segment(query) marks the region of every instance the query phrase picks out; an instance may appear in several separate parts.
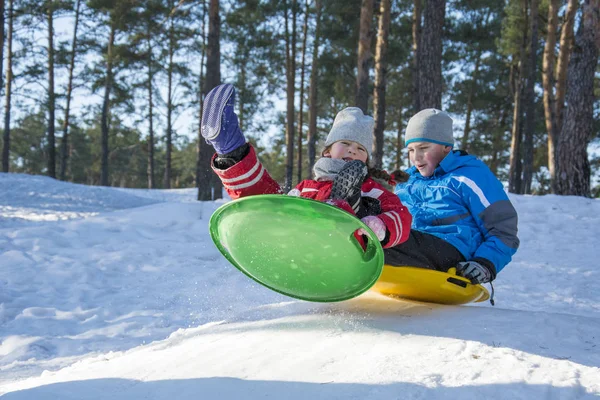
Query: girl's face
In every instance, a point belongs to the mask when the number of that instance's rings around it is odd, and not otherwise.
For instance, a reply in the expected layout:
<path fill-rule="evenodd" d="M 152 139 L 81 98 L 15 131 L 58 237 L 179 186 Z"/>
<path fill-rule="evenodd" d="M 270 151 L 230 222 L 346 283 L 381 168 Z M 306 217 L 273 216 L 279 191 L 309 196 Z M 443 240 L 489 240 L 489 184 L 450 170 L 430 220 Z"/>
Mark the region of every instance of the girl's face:
<path fill-rule="evenodd" d="M 324 157 L 328 157 L 334 159 L 342 159 L 345 161 L 359 160 L 365 163 L 367 162 L 368 154 L 367 150 L 360 144 L 356 142 L 349 140 L 343 140 L 335 142 L 328 150 L 326 150 L 323 154 Z"/>
<path fill-rule="evenodd" d="M 412 142 L 407 146 L 411 163 L 413 166 L 414 164 L 423 177 L 431 177 L 439 164 L 445 157 L 451 151 L 452 147 L 434 143 L 426 142 Z"/>

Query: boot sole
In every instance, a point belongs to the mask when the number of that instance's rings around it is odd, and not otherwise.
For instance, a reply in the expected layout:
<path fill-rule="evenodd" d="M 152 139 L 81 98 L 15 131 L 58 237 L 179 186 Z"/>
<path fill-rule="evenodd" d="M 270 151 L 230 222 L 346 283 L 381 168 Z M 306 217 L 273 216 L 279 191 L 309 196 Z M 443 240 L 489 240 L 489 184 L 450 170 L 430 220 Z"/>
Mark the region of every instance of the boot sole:
<path fill-rule="evenodd" d="M 233 85 L 228 84 L 224 84 L 209 93 L 204 101 L 204 108 L 202 118 L 201 134 L 207 140 L 215 140 L 218 136 L 221 130 L 221 124 L 223 112 L 226 105 L 234 91 Z"/>

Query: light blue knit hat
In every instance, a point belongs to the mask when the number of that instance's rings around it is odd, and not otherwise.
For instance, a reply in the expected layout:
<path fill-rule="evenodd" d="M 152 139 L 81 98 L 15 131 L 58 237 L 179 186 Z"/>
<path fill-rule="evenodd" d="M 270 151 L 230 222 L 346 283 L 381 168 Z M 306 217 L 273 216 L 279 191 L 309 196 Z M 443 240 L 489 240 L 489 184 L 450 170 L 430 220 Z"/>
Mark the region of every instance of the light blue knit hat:
<path fill-rule="evenodd" d="M 454 145 L 453 129 L 452 127 L 453 121 L 447 113 L 433 108 L 421 110 L 410 119 L 406 128 L 405 141 L 405 145 L 414 142 L 419 142 L 424 141 L 450 146 Z"/>

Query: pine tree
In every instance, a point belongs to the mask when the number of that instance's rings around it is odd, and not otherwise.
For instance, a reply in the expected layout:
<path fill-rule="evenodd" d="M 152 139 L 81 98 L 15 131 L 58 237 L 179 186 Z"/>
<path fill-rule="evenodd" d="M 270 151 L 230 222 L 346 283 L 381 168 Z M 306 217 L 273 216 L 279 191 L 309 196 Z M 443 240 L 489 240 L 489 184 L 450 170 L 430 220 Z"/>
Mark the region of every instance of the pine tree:
<path fill-rule="evenodd" d="M 528 18 L 528 0 L 510 0 L 506 9 L 507 16 L 503 23 L 501 49 L 503 53 L 512 57 L 510 83 L 513 99 L 513 110 L 511 134 L 509 177 L 509 185 L 508 190 L 513 193 L 522 193 L 522 147 L 523 125 L 523 99 L 525 80 L 527 73 L 527 68 Z"/>
<path fill-rule="evenodd" d="M 461 140 L 456 146 L 480 158 L 497 173 L 504 173 L 499 167 L 508 160 L 508 142 L 506 132 L 510 130 L 510 119 L 508 111 L 512 106 L 512 98 L 509 87 L 509 57 L 499 50 L 498 45 L 502 30 L 502 17 L 504 13 L 504 6 L 500 3 L 494 3 L 483 1 L 461 1 L 453 3 L 453 8 L 446 20 L 447 36 L 449 43 L 444 52 L 444 77 L 448 88 L 446 94 L 447 104 L 444 109 L 459 116 L 458 121 L 464 118 L 464 127 Z"/>
<path fill-rule="evenodd" d="M 538 37 L 538 0 L 530 0 L 529 31 L 529 42 L 528 49 L 529 55 L 527 63 L 528 75 L 524 95 L 524 105 L 525 117 L 523 143 L 523 162 L 522 193 L 530 194 L 533 175 L 534 137 L 535 123 L 535 86 L 537 75 L 537 59 Z"/>
<path fill-rule="evenodd" d="M 0 44 L 0 88 L 2 88 L 3 84 L 3 78 L 4 56 L 5 30 L 5 0 L 0 0 Z"/>
<path fill-rule="evenodd" d="M 374 0 L 362 0 L 360 18 L 360 26 L 358 46 L 358 59 L 356 85 L 356 96 L 355 105 L 361 109 L 366 114 L 368 109 L 369 87 L 369 73 L 373 57 L 371 48 L 372 44 L 373 32 L 372 28 L 373 18 Z"/>
<path fill-rule="evenodd" d="M 181 105 L 176 96 L 177 88 L 186 80 L 189 75 L 189 70 L 185 64 L 177 61 L 176 58 L 178 54 L 184 47 L 184 42 L 189 41 L 192 35 L 192 31 L 186 27 L 190 25 L 190 13 L 176 4 L 174 0 L 168 0 L 168 12 L 164 40 L 166 47 L 161 58 L 166 61 L 163 67 L 166 74 L 167 82 L 166 107 L 166 159 L 163 188 L 171 188 L 171 166 L 174 134 L 173 127 L 173 122 L 176 115 L 176 111 Z"/>
<path fill-rule="evenodd" d="M 277 33 L 271 23 L 273 19 L 280 17 L 270 5 L 256 0 L 239 2 L 235 7 L 229 9 L 224 20 L 223 39 L 233 48 L 228 57 L 223 60 L 225 67 L 230 73 L 230 78 L 236 89 L 236 110 L 241 128 L 248 137 L 252 137 L 264 130 L 256 118 L 258 110 L 269 108 L 269 97 L 280 85 L 281 70 L 285 68 L 285 57 L 283 48 L 277 37 Z"/>
<path fill-rule="evenodd" d="M 203 111 L 204 89 L 204 69 L 206 50 L 207 34 L 206 21 L 208 13 L 207 11 L 206 2 L 203 2 L 199 19 L 201 21 L 200 30 L 200 42 L 196 41 L 196 46 L 198 47 L 201 54 L 198 77 L 198 120 L 196 150 L 195 188 L 198 188 L 198 199 L 200 199 L 200 188 L 202 175 L 206 168 L 202 163 L 202 161 L 206 161 L 202 158 L 202 149 L 208 147 L 202 135 L 201 122 Z"/>
<path fill-rule="evenodd" d="M 558 11 L 559 5 L 558 0 L 551 0 L 548 11 L 548 18 L 547 37 L 544 51 L 543 70 L 544 107 L 546 128 L 548 136 L 547 142 L 548 150 L 548 166 L 553 194 L 557 193 L 556 178 L 556 146 L 562 126 L 562 111 L 564 107 L 564 101 L 566 82 L 566 73 L 568 62 L 572 47 L 574 18 L 578 3 L 574 0 L 569 0 L 565 14 L 564 22 L 562 26 L 558 58 L 555 54 L 556 40 L 556 32 L 558 24 Z M 556 61 L 556 70 L 554 65 Z"/>
<path fill-rule="evenodd" d="M 11 128 L 11 152 L 13 160 L 19 160 L 19 163 L 12 161 L 10 168 L 12 172 L 31 174 L 44 174 L 47 169 L 46 145 L 47 129 L 46 111 L 41 108 L 40 109 L 16 119 Z"/>
<path fill-rule="evenodd" d="M 303 150 L 303 128 L 304 106 L 305 80 L 306 56 L 306 50 L 308 34 L 309 1 L 306 0 L 304 10 L 304 15 L 302 47 L 300 81 L 299 105 L 298 122 L 298 137 L 297 141 L 298 145 L 297 172 L 297 180 L 299 183 L 302 179 L 302 168 L 303 164 L 302 160 Z"/>
<path fill-rule="evenodd" d="M 319 55 L 319 117 L 330 122 L 323 128 L 328 131 L 335 116 L 342 108 L 349 106 L 356 106 L 357 72 L 357 45 L 359 39 L 361 0 L 330 0 L 322 3 L 321 16 L 321 48 L 326 50 Z"/>
<path fill-rule="evenodd" d="M 591 196 L 590 178 L 591 174 L 587 148 L 593 134 L 594 77 L 598 63 L 600 40 L 600 0 L 584 0 L 582 18 L 575 39 L 574 47 L 571 56 L 568 69 L 566 100 L 567 107 L 557 150 L 558 161 L 557 168 L 557 194 L 568 195 Z"/>
<path fill-rule="evenodd" d="M 373 104 L 375 119 L 373 153 L 373 163 L 376 168 L 382 168 L 383 160 L 384 135 L 386 107 L 386 86 L 388 39 L 391 14 L 391 0 L 381 0 L 379 14 L 379 19 L 376 50 L 375 61 L 375 86 L 373 100 Z"/>
<path fill-rule="evenodd" d="M 203 87 L 205 95 L 215 87 L 219 85 L 221 81 L 220 64 L 220 11 L 219 0 L 210 0 L 208 17 L 209 21 L 207 44 L 206 52 L 207 56 L 206 67 L 206 75 Z M 213 174 L 210 168 L 210 162 L 213 152 L 212 147 L 208 144 L 201 140 L 199 144 L 200 148 L 199 157 L 202 168 L 199 172 L 198 185 L 198 200 L 212 200 L 212 184 Z"/>
<path fill-rule="evenodd" d="M 8 15 L 7 46 L 7 58 L 6 77 L 5 100 L 4 130 L 3 135 L 2 172 L 9 172 L 10 158 L 10 132 L 11 110 L 12 80 L 13 82 L 13 51 L 12 47 L 13 43 L 14 9 L 13 0 L 9 0 Z"/>
<path fill-rule="evenodd" d="M 417 113 L 421 110 L 419 92 L 419 82 L 420 70 L 419 63 L 421 51 L 422 21 L 422 4 L 423 0 L 414 0 L 412 19 L 412 60 L 411 64 L 412 68 L 412 85 L 413 107 L 413 114 Z M 399 165 L 399 159 L 396 164 Z"/>
<path fill-rule="evenodd" d="M 129 25 L 135 21 L 134 7 L 133 0 L 118 1 L 116 0 L 89 0 L 88 7 L 104 19 L 101 23 L 108 27 L 108 34 L 104 56 L 105 61 L 104 70 L 103 86 L 104 90 L 102 103 L 100 120 L 101 134 L 101 158 L 100 185 L 107 186 L 110 184 L 109 177 L 109 156 L 110 148 L 109 144 L 111 112 L 111 104 L 118 102 L 111 98 L 123 93 L 115 93 L 120 90 L 115 79 L 115 75 L 126 60 L 126 54 L 129 50 L 128 47 L 119 45 L 117 41 L 117 37 L 120 33 L 128 31 Z"/>
<path fill-rule="evenodd" d="M 309 127 L 307 141 L 307 156 L 308 160 L 307 171 L 307 177 L 312 177 L 312 171 L 315 163 L 316 153 L 317 126 L 318 102 L 317 95 L 318 97 L 319 58 L 319 46 L 321 39 L 321 13 L 322 7 L 321 0 L 315 0 L 315 27 L 313 44 L 310 81 L 309 88 L 309 97 L 308 101 L 309 107 Z"/>
<path fill-rule="evenodd" d="M 495 40 L 500 31 L 500 16 L 503 10 L 501 6 L 487 2 L 462 1 L 455 4 L 455 17 L 448 20 L 450 41 L 453 47 L 445 52 L 446 61 L 450 63 L 450 68 L 459 68 L 465 78 L 453 77 L 449 82 L 448 94 L 450 101 L 446 109 L 460 114 L 465 117 L 465 122 L 460 146 L 461 150 L 470 151 L 472 142 L 476 142 L 484 132 L 480 132 L 477 125 L 488 116 L 483 112 L 485 103 L 491 99 L 484 97 L 488 90 L 488 81 L 481 79 L 493 65 L 494 53 L 497 52 Z"/>
<path fill-rule="evenodd" d="M 73 89 L 73 81 L 74 77 L 76 54 L 77 56 L 78 40 L 77 42 L 80 14 L 81 0 L 76 0 L 75 11 L 73 34 L 71 44 L 71 48 L 69 60 L 68 75 L 68 80 L 66 94 L 66 102 L 63 125 L 63 135 L 61 139 L 60 156 L 60 163 L 59 178 L 64 181 L 66 179 L 70 155 L 69 135 L 71 104 Z"/>
<path fill-rule="evenodd" d="M 295 88 L 296 66 L 296 41 L 297 35 L 296 31 L 297 15 L 297 0 L 292 0 L 291 4 L 288 8 L 288 1 L 284 0 L 284 10 L 285 32 L 286 54 L 286 101 L 287 105 L 286 110 L 286 173 L 285 178 L 284 191 L 287 192 L 292 189 L 294 159 L 294 142 Z M 290 13 L 291 11 L 291 32 L 289 25 Z"/>
<path fill-rule="evenodd" d="M 421 46 L 419 65 L 419 107 L 423 108 L 434 108 L 441 109 L 442 93 L 442 51 L 443 29 L 445 20 L 446 0 L 427 0 L 423 16 L 423 24 L 421 40 Z"/>
<path fill-rule="evenodd" d="M 48 59 L 48 109 L 48 151 L 47 174 L 54 179 L 56 176 L 56 158 L 55 135 L 55 112 L 56 108 L 55 85 L 55 62 L 54 57 L 55 53 L 54 40 L 54 23 L 55 5 L 52 1 L 48 0 L 44 4 L 47 17 L 48 41 L 47 55 Z"/>
<path fill-rule="evenodd" d="M 155 110 L 160 99 L 159 86 L 155 81 L 159 77 L 162 70 L 161 62 L 164 58 L 161 52 L 168 40 L 163 40 L 163 28 L 169 21 L 169 9 L 163 0 L 146 0 L 135 10 L 139 23 L 134 25 L 130 31 L 129 42 L 136 53 L 135 58 L 140 68 L 144 69 L 146 73 L 138 75 L 133 87 L 143 96 L 142 120 L 147 122 L 148 126 L 146 149 L 147 153 L 147 187 L 151 189 L 157 187 L 156 176 L 156 127 L 158 120 Z"/>

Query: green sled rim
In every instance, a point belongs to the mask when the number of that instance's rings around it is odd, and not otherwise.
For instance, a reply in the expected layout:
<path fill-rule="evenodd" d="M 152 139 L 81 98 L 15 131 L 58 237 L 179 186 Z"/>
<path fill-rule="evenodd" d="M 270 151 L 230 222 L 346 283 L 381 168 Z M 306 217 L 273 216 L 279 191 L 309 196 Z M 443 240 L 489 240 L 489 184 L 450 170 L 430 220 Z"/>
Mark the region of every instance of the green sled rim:
<path fill-rule="evenodd" d="M 338 208 L 322 202 L 299 197 L 280 195 L 255 195 L 229 202 L 218 208 L 211 217 L 209 224 L 210 235 L 217 248 L 232 265 L 257 282 L 270 289 L 293 298 L 316 302 L 335 302 L 353 298 L 363 293 L 373 286 L 381 274 L 384 262 L 383 249 L 373 232 L 358 218 Z M 354 236 L 354 231 L 364 227 L 368 239 L 364 251 Z"/>

